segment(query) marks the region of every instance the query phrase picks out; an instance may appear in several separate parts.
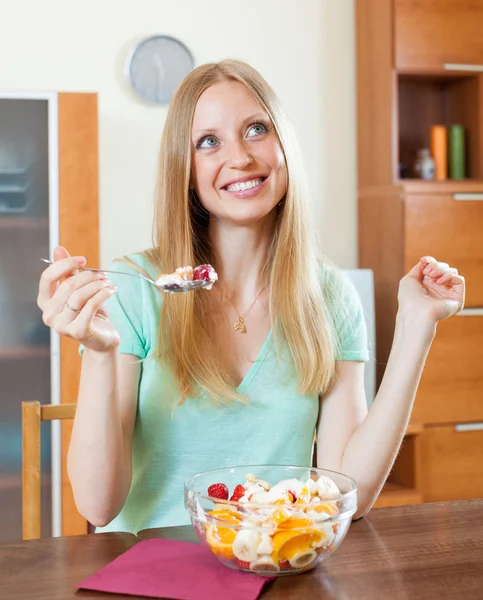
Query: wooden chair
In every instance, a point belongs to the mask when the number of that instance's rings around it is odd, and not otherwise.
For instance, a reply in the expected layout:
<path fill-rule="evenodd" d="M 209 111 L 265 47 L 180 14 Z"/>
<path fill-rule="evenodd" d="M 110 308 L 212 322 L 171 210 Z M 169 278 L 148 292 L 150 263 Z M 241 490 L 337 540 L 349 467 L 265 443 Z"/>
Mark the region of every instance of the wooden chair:
<path fill-rule="evenodd" d="M 41 445 L 40 434 L 42 421 L 73 419 L 76 411 L 76 404 L 43 405 L 36 401 L 22 402 L 22 527 L 24 540 L 41 538 L 41 485 L 40 481 L 41 467 Z"/>

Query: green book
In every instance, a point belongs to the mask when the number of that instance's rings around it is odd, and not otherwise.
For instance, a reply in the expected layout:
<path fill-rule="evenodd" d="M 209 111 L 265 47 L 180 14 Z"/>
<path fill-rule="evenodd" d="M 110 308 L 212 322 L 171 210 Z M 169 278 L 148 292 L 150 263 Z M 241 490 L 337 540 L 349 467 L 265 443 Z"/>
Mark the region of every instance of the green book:
<path fill-rule="evenodd" d="M 449 173 L 450 179 L 463 179 L 466 177 L 465 168 L 465 133 L 463 125 L 452 125 L 450 128 L 449 153 Z"/>

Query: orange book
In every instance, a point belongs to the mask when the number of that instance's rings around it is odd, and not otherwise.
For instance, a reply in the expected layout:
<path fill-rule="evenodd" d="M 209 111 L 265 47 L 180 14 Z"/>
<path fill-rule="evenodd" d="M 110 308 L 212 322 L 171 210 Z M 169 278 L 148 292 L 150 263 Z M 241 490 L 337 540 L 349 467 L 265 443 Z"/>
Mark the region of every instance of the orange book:
<path fill-rule="evenodd" d="M 439 125 L 435 125 L 431 127 L 431 153 L 435 163 L 435 180 L 440 181 L 445 181 L 447 178 L 447 130 L 445 126 Z"/>

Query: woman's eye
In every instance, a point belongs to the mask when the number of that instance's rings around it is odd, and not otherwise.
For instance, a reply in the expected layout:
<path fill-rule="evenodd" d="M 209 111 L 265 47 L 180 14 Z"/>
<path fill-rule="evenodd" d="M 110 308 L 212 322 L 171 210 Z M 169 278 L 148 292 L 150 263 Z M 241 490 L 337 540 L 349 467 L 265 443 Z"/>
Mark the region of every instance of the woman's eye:
<path fill-rule="evenodd" d="M 217 146 L 218 141 L 215 137 L 211 136 L 207 137 L 199 141 L 198 148 L 208 149 L 206 148 L 213 148 Z"/>
<path fill-rule="evenodd" d="M 247 137 L 252 137 L 260 135 L 267 132 L 268 131 L 266 126 L 262 124 L 255 124 L 250 128 L 248 132 Z"/>

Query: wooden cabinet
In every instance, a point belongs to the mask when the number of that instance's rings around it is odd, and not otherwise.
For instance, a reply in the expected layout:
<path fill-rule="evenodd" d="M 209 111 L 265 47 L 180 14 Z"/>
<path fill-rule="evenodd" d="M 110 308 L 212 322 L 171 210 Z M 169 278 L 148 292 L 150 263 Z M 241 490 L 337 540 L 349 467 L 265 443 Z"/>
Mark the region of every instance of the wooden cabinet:
<path fill-rule="evenodd" d="M 358 136 L 358 182 L 359 268 L 371 268 L 374 272 L 376 316 L 377 382 L 381 381 L 391 346 L 397 309 L 398 282 L 422 256 L 431 255 L 458 268 L 467 281 L 467 298 L 465 312 L 440 324 L 421 379 L 411 420 L 422 428 L 406 437 L 386 487 L 376 505 L 468 498 L 483 495 L 482 475 L 483 453 L 483 431 L 469 431 L 470 426 L 478 429 L 483 420 L 483 34 L 483 1 L 463 0 L 394 0 L 390 2 L 375 0 L 357 0 L 356 5 L 356 37 Z M 448 126 L 459 124 L 465 128 L 466 178 L 437 182 L 412 179 L 411 167 L 417 150 L 430 147 L 430 128 L 436 124 Z M 454 480 L 445 474 L 443 464 L 461 471 L 468 480 L 467 485 L 460 485 L 460 474 Z"/>
<path fill-rule="evenodd" d="M 394 0 L 395 48 L 395 66 L 400 69 L 414 70 L 419 69 L 443 69 L 445 65 L 467 65 L 483 67 L 483 38 L 482 34 L 483 4 L 480 0 Z"/>
<path fill-rule="evenodd" d="M 437 334 L 427 360 L 420 384 L 413 412 L 412 418 L 425 424 L 478 422 L 483 420 L 483 314 L 472 315 L 465 312 L 462 316 L 457 316 L 439 323 Z"/>
<path fill-rule="evenodd" d="M 440 260 L 456 266 L 466 279 L 467 285 L 466 307 L 483 307 L 483 189 L 481 193 L 472 194 L 465 192 L 451 194 L 441 193 L 422 195 L 407 194 L 405 198 L 405 234 L 404 245 L 405 251 L 404 262 L 406 272 L 424 255 L 431 254 Z M 475 198 L 475 200 L 466 200 L 466 198 Z"/>
<path fill-rule="evenodd" d="M 483 422 L 448 426 L 426 428 L 421 435 L 422 453 L 424 457 L 421 470 L 421 484 L 424 497 L 426 501 L 445 501 L 475 498 L 483 498 Z"/>
<path fill-rule="evenodd" d="M 53 334 L 43 323 L 40 309 L 36 305 L 39 278 L 45 266 L 39 259 L 51 257 L 53 249 L 61 243 L 73 253 L 86 256 L 89 264 L 98 267 L 98 139 L 96 94 L 0 92 L 0 99 L 0 356 L 0 478 L 0 541 L 22 538 L 21 439 L 21 401 L 37 400 L 43 404 L 76 401 L 80 368 L 77 344 Z M 65 466 L 65 459 L 70 433 L 70 425 L 61 429 L 46 424 L 42 429 L 42 516 L 43 536 L 87 533 L 87 524 L 75 508 Z"/>

